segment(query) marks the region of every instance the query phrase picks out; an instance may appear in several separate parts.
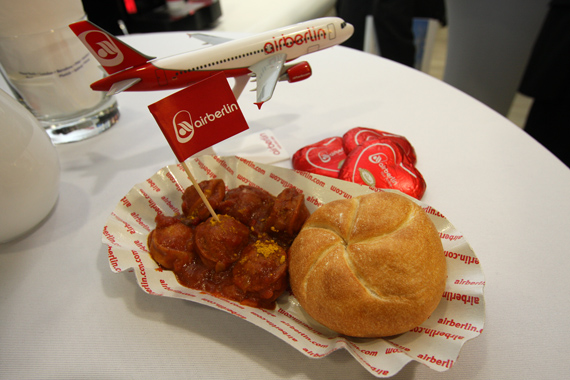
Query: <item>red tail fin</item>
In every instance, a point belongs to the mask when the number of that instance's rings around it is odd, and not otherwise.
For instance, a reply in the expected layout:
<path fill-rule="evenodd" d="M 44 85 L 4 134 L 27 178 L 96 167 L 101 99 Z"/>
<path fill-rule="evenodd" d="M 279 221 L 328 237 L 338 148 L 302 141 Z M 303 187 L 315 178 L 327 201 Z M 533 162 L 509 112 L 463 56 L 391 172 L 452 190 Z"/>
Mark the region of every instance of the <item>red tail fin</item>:
<path fill-rule="evenodd" d="M 154 58 L 141 53 L 119 40 L 110 34 L 89 21 L 80 21 L 69 26 L 91 53 L 109 74 L 113 74 L 120 71 L 143 64 Z"/>

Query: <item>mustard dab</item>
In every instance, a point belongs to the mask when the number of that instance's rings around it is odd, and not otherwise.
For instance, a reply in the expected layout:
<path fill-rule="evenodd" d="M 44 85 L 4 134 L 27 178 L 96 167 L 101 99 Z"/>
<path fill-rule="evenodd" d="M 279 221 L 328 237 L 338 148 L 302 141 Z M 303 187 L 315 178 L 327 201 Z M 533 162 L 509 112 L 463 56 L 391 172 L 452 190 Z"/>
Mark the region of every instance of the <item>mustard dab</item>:
<path fill-rule="evenodd" d="M 255 243 L 256 251 L 260 254 L 267 258 L 268 257 L 272 254 L 276 252 L 280 249 L 279 245 L 273 240 L 268 240 L 264 241 L 258 240 Z"/>

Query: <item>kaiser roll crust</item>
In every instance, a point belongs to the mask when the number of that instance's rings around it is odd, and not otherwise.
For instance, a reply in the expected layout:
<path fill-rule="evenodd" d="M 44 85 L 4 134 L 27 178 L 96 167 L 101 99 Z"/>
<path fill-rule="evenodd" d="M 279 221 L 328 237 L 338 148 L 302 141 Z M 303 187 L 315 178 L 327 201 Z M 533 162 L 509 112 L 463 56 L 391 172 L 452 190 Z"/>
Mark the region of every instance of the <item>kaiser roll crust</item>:
<path fill-rule="evenodd" d="M 342 334 L 358 337 L 377 337 L 394 335 L 405 332 L 423 323 L 436 308 L 443 294 L 446 278 L 446 262 L 438 231 L 422 208 L 402 195 L 388 192 L 380 192 L 360 196 L 352 199 L 333 201 L 322 206 L 310 216 L 291 247 L 289 268 L 291 288 L 301 305 L 311 317 L 325 326 Z"/>

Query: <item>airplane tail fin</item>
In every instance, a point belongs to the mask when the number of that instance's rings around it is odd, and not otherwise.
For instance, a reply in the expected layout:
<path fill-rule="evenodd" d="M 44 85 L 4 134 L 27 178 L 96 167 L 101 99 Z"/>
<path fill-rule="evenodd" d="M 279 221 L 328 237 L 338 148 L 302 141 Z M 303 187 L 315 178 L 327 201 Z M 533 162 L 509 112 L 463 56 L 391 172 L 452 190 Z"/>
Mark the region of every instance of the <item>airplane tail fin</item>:
<path fill-rule="evenodd" d="M 110 75 L 128 68 L 143 64 L 156 57 L 150 57 L 139 52 L 89 21 L 80 21 L 69 26 L 87 48 L 90 52 Z"/>

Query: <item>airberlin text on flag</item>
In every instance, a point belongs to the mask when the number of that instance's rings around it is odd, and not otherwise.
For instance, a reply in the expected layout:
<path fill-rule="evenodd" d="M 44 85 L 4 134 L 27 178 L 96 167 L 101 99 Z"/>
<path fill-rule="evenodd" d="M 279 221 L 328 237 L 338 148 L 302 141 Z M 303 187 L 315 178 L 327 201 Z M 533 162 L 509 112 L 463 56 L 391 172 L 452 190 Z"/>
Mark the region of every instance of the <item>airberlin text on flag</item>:
<path fill-rule="evenodd" d="M 249 128 L 224 74 L 220 73 L 201 81 L 171 95 L 149 106 L 151 112 L 166 138 L 177 159 L 182 162 L 192 155 Z"/>

